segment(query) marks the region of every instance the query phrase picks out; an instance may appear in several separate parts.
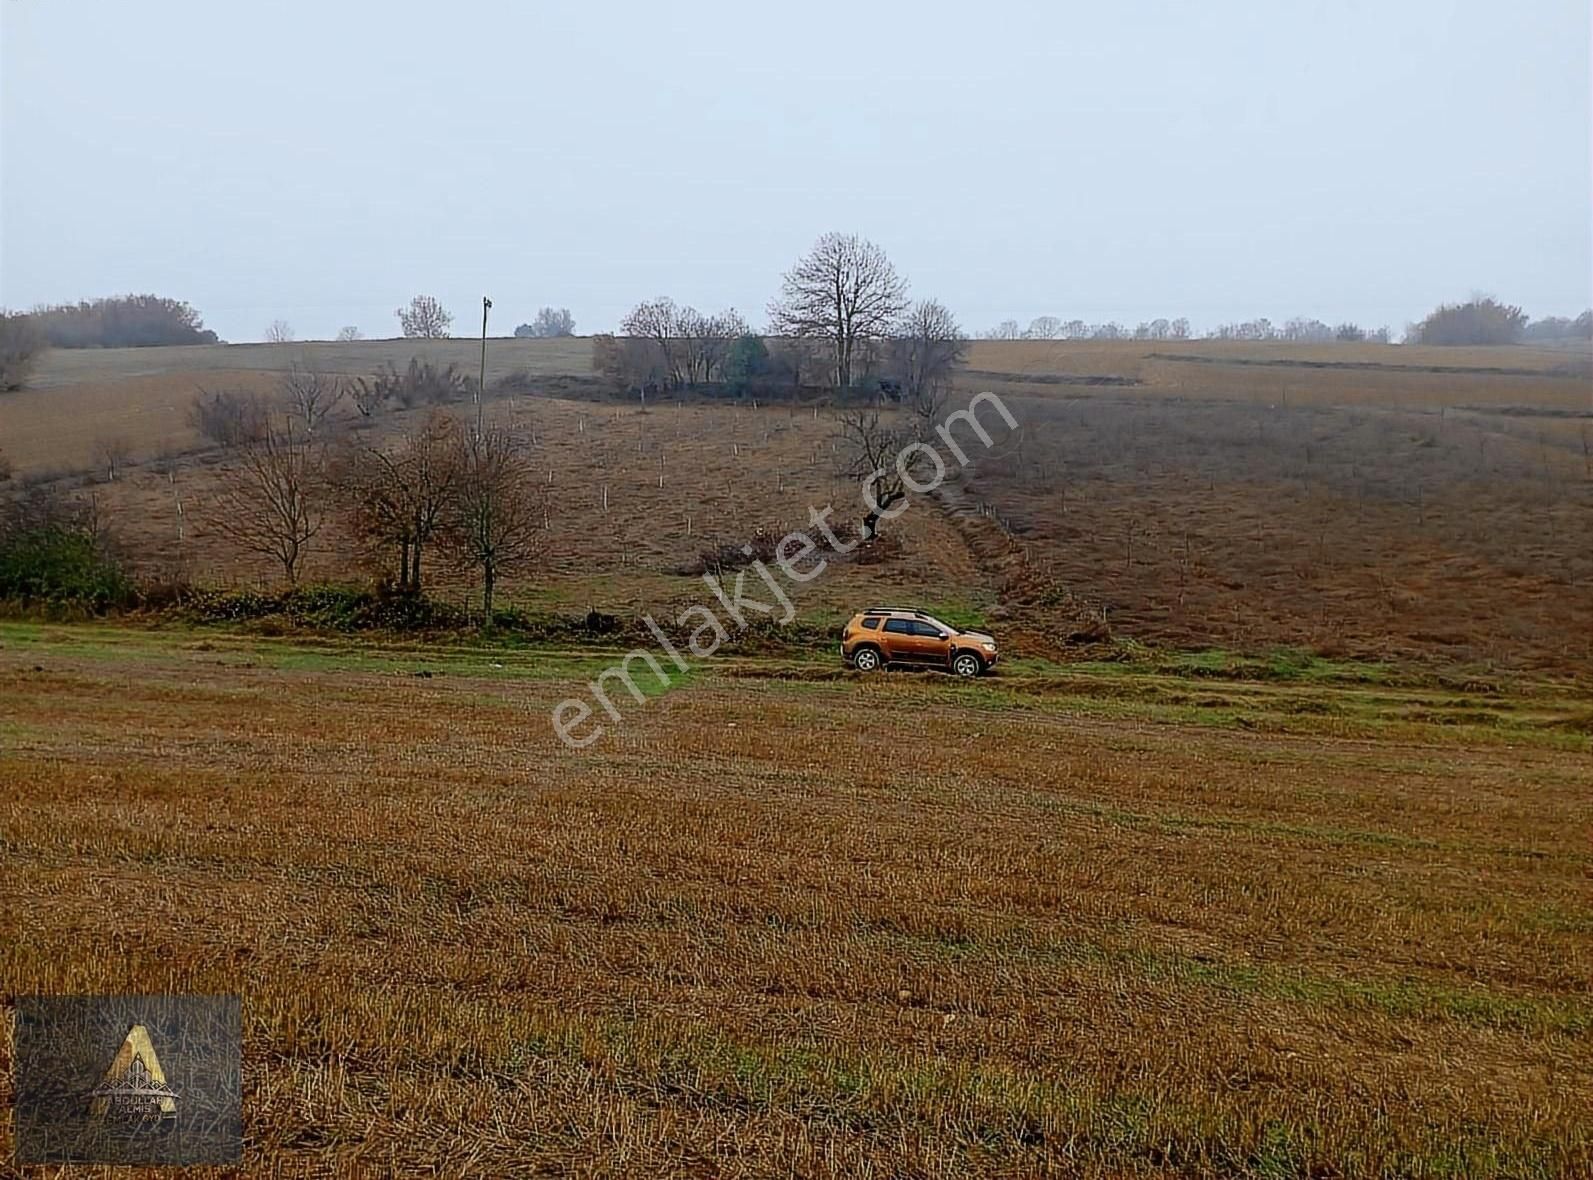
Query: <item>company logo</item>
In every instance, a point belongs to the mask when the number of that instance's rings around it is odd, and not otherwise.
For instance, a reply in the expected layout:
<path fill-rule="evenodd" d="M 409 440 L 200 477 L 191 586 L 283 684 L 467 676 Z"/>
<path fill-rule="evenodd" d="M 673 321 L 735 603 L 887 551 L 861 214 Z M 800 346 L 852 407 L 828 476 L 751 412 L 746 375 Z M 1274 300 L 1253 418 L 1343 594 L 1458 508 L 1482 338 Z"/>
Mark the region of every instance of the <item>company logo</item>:
<path fill-rule="evenodd" d="M 166 1130 L 175 1126 L 177 1092 L 168 1084 L 146 1027 L 133 1023 L 100 1084 L 92 1091 L 89 1112 L 91 1118 L 135 1133 Z"/>
<path fill-rule="evenodd" d="M 15 1140 L 17 1164 L 93 1163 L 171 1166 L 236 1163 L 242 1157 L 240 1000 L 234 996 L 103 995 L 19 997 L 16 1006 L 16 1075 Z"/>

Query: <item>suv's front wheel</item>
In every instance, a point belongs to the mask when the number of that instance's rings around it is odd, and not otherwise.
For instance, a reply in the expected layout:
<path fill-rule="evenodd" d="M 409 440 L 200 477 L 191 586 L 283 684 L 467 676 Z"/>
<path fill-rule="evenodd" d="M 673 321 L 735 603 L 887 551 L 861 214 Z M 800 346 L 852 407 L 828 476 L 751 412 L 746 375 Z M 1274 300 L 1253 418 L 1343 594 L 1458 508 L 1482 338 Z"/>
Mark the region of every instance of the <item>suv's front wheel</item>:
<path fill-rule="evenodd" d="M 866 673 L 876 671 L 882 664 L 880 653 L 872 647 L 862 647 L 853 656 L 853 665 L 856 670 Z"/>
<path fill-rule="evenodd" d="M 975 653 L 965 651 L 957 654 L 954 658 L 952 664 L 952 671 L 960 677 L 968 678 L 977 677 L 983 670 L 983 663 Z"/>

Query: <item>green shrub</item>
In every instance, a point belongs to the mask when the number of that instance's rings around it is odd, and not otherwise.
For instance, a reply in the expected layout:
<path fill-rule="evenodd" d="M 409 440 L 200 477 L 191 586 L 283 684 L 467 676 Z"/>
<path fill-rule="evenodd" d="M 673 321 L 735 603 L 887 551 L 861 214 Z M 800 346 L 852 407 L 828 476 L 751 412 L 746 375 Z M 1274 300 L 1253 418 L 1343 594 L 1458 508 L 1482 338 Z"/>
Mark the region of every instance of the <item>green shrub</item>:
<path fill-rule="evenodd" d="M 91 530 L 66 523 L 44 522 L 6 530 L 0 534 L 0 599 L 18 600 L 23 606 L 72 604 L 99 611 L 126 604 L 133 596 L 133 587 L 119 563 L 112 557 Z"/>

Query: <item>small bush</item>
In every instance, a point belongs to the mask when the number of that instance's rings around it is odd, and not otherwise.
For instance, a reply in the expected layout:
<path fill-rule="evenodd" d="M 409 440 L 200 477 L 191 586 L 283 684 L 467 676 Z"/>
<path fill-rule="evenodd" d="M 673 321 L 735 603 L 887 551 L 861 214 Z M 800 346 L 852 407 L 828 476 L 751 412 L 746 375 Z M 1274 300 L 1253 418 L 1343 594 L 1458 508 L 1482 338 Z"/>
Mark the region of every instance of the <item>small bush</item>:
<path fill-rule="evenodd" d="M 774 560 L 778 537 L 761 529 L 746 543 L 726 543 L 701 551 L 695 558 L 672 571 L 681 576 L 719 575 L 748 567 L 756 561 L 770 562 Z"/>
<path fill-rule="evenodd" d="M 351 396 L 360 413 L 367 418 L 382 410 L 396 408 L 409 409 L 422 404 L 437 405 L 465 400 L 473 392 L 475 381 L 450 364 L 442 368 L 413 356 L 402 374 L 390 365 L 370 379 L 361 378 L 352 383 Z"/>
<path fill-rule="evenodd" d="M 196 432 L 216 445 L 227 448 L 235 447 L 259 437 L 265 426 L 266 415 L 263 403 L 255 395 L 230 391 L 210 392 L 200 391 L 190 405 L 187 415 L 188 423 Z"/>
<path fill-rule="evenodd" d="M 537 390 L 537 382 L 529 371 L 523 368 L 514 370 L 492 383 L 491 389 L 498 394 L 531 394 Z"/>

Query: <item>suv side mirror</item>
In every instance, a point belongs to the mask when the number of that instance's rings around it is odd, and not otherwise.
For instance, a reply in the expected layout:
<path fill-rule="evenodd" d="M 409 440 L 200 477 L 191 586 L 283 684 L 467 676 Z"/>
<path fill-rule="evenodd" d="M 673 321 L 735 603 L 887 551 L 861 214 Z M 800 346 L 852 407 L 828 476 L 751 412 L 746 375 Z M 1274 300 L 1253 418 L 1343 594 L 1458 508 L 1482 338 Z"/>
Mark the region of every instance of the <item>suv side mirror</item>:
<path fill-rule="evenodd" d="M 949 634 L 944 631 L 937 632 L 938 640 L 944 641 L 949 638 Z"/>

